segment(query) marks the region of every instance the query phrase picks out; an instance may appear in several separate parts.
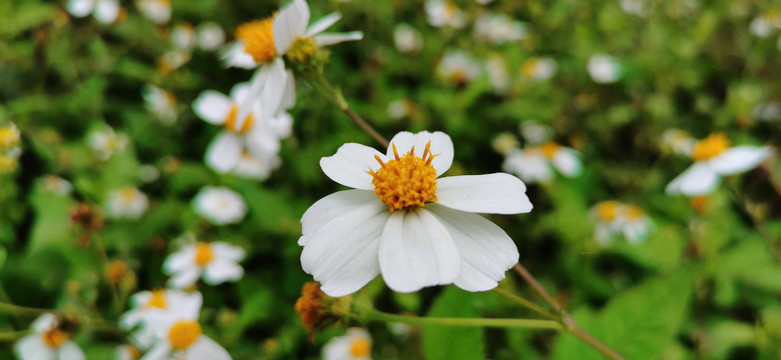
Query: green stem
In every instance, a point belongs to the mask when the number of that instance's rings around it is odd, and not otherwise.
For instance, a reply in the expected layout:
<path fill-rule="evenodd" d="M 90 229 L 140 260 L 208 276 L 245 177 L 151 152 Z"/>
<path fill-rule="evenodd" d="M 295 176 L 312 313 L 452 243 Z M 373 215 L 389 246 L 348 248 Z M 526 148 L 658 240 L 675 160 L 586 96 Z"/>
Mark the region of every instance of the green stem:
<path fill-rule="evenodd" d="M 548 311 L 526 299 L 512 293 L 504 289 L 498 287 L 493 289 L 494 292 L 504 297 L 509 300 L 518 304 L 543 316 L 551 320 L 558 320 L 559 318 L 554 314 Z"/>
<path fill-rule="evenodd" d="M 369 317 L 370 320 L 378 321 L 403 323 L 412 325 L 431 326 L 477 327 L 525 328 L 532 329 L 540 329 L 563 330 L 563 327 L 558 322 L 550 320 L 524 319 L 486 318 L 452 318 L 422 317 L 398 315 L 381 312 L 373 312 Z"/>
<path fill-rule="evenodd" d="M 15 315 L 40 315 L 46 313 L 62 314 L 60 313 L 62 312 L 58 310 L 48 309 L 34 308 L 30 307 L 20 306 L 8 303 L 0 303 L 0 313 L 5 313 Z"/>
<path fill-rule="evenodd" d="M 24 331 L 16 331 L 0 332 L 0 342 L 14 342 L 19 339 L 31 333 L 28 329 Z"/>
<path fill-rule="evenodd" d="M 94 239 L 95 246 L 101 258 L 103 265 L 103 270 L 107 269 L 110 263 L 109 257 L 102 239 L 99 235 L 95 234 Z M 122 312 L 123 306 L 120 301 L 118 291 L 115 285 L 109 282 L 109 286 L 113 304 L 117 315 Z"/>

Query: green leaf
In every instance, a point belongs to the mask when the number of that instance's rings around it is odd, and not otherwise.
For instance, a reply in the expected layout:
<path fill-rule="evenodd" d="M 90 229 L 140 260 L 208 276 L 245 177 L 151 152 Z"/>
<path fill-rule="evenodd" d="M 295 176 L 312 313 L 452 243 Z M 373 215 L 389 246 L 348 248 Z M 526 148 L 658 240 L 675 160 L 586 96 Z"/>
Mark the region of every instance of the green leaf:
<path fill-rule="evenodd" d="M 73 225 L 69 215 L 71 210 L 75 205 L 75 201 L 69 197 L 59 196 L 46 191 L 39 183 L 31 195 L 31 202 L 36 214 L 28 247 L 28 252 L 31 254 L 50 246 L 69 246 L 75 243 L 72 229 Z"/>
<path fill-rule="evenodd" d="M 428 326 L 423 329 L 423 349 L 426 359 L 437 360 L 480 359 L 485 358 L 485 346 L 483 336 L 483 330 L 479 328 L 463 328 Z M 426 316 L 435 317 L 480 317 L 479 311 L 473 306 L 480 294 L 467 292 L 450 285 L 441 293 Z"/>

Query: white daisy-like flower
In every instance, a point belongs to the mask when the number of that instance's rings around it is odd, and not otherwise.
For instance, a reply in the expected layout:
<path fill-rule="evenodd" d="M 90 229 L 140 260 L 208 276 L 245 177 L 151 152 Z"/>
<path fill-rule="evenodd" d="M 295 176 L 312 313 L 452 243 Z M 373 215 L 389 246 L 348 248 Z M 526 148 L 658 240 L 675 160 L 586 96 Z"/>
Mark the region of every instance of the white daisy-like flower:
<path fill-rule="evenodd" d="M 768 16 L 759 16 L 753 19 L 749 26 L 750 32 L 754 35 L 761 38 L 765 38 L 771 35 L 774 28 L 773 24 Z"/>
<path fill-rule="evenodd" d="M 104 128 L 106 129 L 92 132 L 87 139 L 89 146 L 95 151 L 98 158 L 103 161 L 107 160 L 115 153 L 125 151 L 129 143 L 128 137 L 122 133 L 115 133 L 112 128 Z"/>
<path fill-rule="evenodd" d="M 528 34 L 525 23 L 519 21 L 515 21 L 508 16 L 500 13 L 495 14 L 491 13 L 487 13 L 482 15 L 475 21 L 473 33 L 476 40 L 484 41 L 496 45 L 504 43 L 518 41 L 527 37 Z"/>
<path fill-rule="evenodd" d="M 670 149 L 677 154 L 690 156 L 697 141 L 688 132 L 677 129 L 667 129 L 662 136 L 662 144 L 664 148 Z"/>
<path fill-rule="evenodd" d="M 647 17 L 650 12 L 649 4 L 647 0 L 621 0 L 620 5 L 621 9 L 626 13 L 642 17 Z"/>
<path fill-rule="evenodd" d="M 56 316 L 50 313 L 45 313 L 37 318 L 31 325 L 33 333 L 22 338 L 15 345 L 14 350 L 19 360 L 42 360 L 57 359 L 80 360 L 85 359 L 85 355 L 79 346 L 69 339 L 70 335 L 59 328 L 60 324 Z"/>
<path fill-rule="evenodd" d="M 72 184 L 66 180 L 58 176 L 54 175 L 46 175 L 40 179 L 42 185 L 45 191 L 55 194 L 59 196 L 67 196 L 71 194 L 73 190 Z"/>
<path fill-rule="evenodd" d="M 233 174 L 237 176 L 247 178 L 259 180 L 266 180 L 271 175 L 272 171 L 278 168 L 281 164 L 281 159 L 277 156 L 267 159 L 262 159 L 255 156 L 251 152 L 244 151 L 236 165 L 231 172 Z"/>
<path fill-rule="evenodd" d="M 510 152 L 506 157 L 502 165 L 503 170 L 518 175 L 523 181 L 531 183 L 539 182 L 542 183 L 547 183 L 553 180 L 553 168 L 566 177 L 574 177 L 580 174 L 582 170 L 582 165 L 579 153 L 575 150 L 561 145 L 553 141 L 549 141 L 538 146 L 527 146 L 524 150 L 518 149 Z"/>
<path fill-rule="evenodd" d="M 153 165 L 140 165 L 138 172 L 138 178 L 142 181 L 146 183 L 154 182 L 159 179 L 160 175 L 160 171 Z"/>
<path fill-rule="evenodd" d="M 171 17 L 171 0 L 137 0 L 136 5 L 139 11 L 148 19 L 158 24 L 167 23 Z"/>
<path fill-rule="evenodd" d="M 205 22 L 197 26 L 196 30 L 197 44 L 202 50 L 211 51 L 220 47 L 225 41 L 225 32 L 216 22 Z"/>
<path fill-rule="evenodd" d="M 549 57 L 533 57 L 524 62 L 521 67 L 521 74 L 530 79 L 537 81 L 543 81 L 549 79 L 554 76 L 557 70 L 557 62 L 553 59 Z"/>
<path fill-rule="evenodd" d="M 525 193 L 526 187 L 519 179 L 505 173 L 437 178 L 449 169 L 453 161 L 453 145 L 449 136 L 441 132 L 401 133 L 394 135 L 386 154 L 361 144 L 349 143 L 340 147 L 335 155 L 321 159 L 320 165 L 325 174 L 337 183 L 354 189 L 334 193 L 318 201 L 307 210 L 301 220 L 303 228 L 298 244 L 304 247 L 301 257 L 303 269 L 321 283 L 323 292 L 335 297 L 348 295 L 360 289 L 380 273 L 388 286 L 396 292 L 413 292 L 425 287 L 452 283 L 467 291 L 484 291 L 496 287 L 506 271 L 518 261 L 518 251 L 512 239 L 499 227 L 475 213 L 513 214 L 531 212 L 532 205 Z"/>
<path fill-rule="evenodd" d="M 129 219 L 131 220 L 140 218 L 146 211 L 149 205 L 149 201 L 146 195 L 134 187 L 126 186 L 113 191 L 108 195 L 108 199 L 105 206 L 108 218 Z"/>
<path fill-rule="evenodd" d="M 772 100 L 771 102 L 766 102 L 760 103 L 755 106 L 752 111 L 752 115 L 755 119 L 759 121 L 770 122 L 778 121 L 781 117 L 781 104 Z"/>
<path fill-rule="evenodd" d="M 405 98 L 395 100 L 387 105 L 386 112 L 391 119 L 398 120 L 412 115 L 415 110 L 416 106 L 412 100 Z"/>
<path fill-rule="evenodd" d="M 394 41 L 397 49 L 403 53 L 408 53 L 417 52 L 421 50 L 423 46 L 423 38 L 420 32 L 415 28 L 408 24 L 400 23 L 394 29 Z"/>
<path fill-rule="evenodd" d="M 639 244 L 645 239 L 650 231 L 653 227 L 653 223 L 643 209 L 636 205 L 632 204 L 623 204 L 617 201 L 611 200 L 598 203 L 591 208 L 590 212 L 590 216 L 595 225 L 595 238 L 598 244 L 605 246 L 609 245 L 616 236 L 622 235 L 627 242 L 631 244 Z"/>
<path fill-rule="evenodd" d="M 535 145 L 542 144 L 551 140 L 553 136 L 553 131 L 550 126 L 544 124 L 537 121 L 526 121 L 519 125 L 519 131 L 525 141 L 530 144 Z"/>
<path fill-rule="evenodd" d="M 427 0 L 425 4 L 425 10 L 427 14 L 428 21 L 432 26 L 439 27 L 449 26 L 458 29 L 463 27 L 466 23 L 466 15 L 452 0 Z"/>
<path fill-rule="evenodd" d="M 196 43 L 196 35 L 194 27 L 188 22 L 179 22 L 172 28 L 170 36 L 171 41 L 174 46 L 179 49 L 189 51 L 195 47 Z"/>
<path fill-rule="evenodd" d="M 206 186 L 202 188 L 193 200 L 193 207 L 198 214 L 210 220 L 210 222 L 216 225 L 223 225 L 241 222 L 246 213 L 247 208 L 245 203 L 239 194 L 227 188 Z"/>
<path fill-rule="evenodd" d="M 335 337 L 328 342 L 322 349 L 322 358 L 325 360 L 371 360 L 372 340 L 370 335 L 366 330 L 359 328 L 349 328 L 344 336 Z"/>
<path fill-rule="evenodd" d="M 711 193 L 720 182 L 721 176 L 735 174 L 747 171 L 761 164 L 773 151 L 771 147 L 767 146 L 762 147 L 746 146 L 729 147 L 730 142 L 724 133 L 714 133 L 703 139 L 696 142 L 690 155 L 694 164 L 673 180 L 666 188 L 667 194 L 682 194 L 688 196 L 705 195 Z"/>
<path fill-rule="evenodd" d="M 139 349 L 131 345 L 121 345 L 116 348 L 115 359 L 118 360 L 137 360 L 141 358 L 141 353 Z"/>
<path fill-rule="evenodd" d="M 10 149 L 18 147 L 21 141 L 21 133 L 14 123 L 8 123 L 10 124 L 0 127 L 0 151 L 6 151 Z"/>
<path fill-rule="evenodd" d="M 100 23 L 107 24 L 114 22 L 119 16 L 121 10 L 118 0 L 68 0 L 66 6 L 68 13 L 75 17 L 82 18 L 92 14 Z"/>
<path fill-rule="evenodd" d="M 209 90 L 202 92 L 192 105 L 196 114 L 208 123 L 224 126 L 224 130 L 217 135 L 206 150 L 205 159 L 206 164 L 217 172 L 224 173 L 233 170 L 241 159 L 244 149 L 248 150 L 255 156 L 263 160 L 270 160 L 277 156 L 281 146 L 280 140 L 290 135 L 293 119 L 286 111 L 292 107 L 295 97 L 292 73 L 284 71 L 284 64 L 280 59 L 272 66 L 266 67 L 256 75 L 260 76 L 267 75 L 271 76 L 281 75 L 284 79 L 272 81 L 283 84 L 284 88 L 281 92 L 279 87 L 264 87 L 259 98 L 249 104 L 245 104 L 251 90 L 251 84 L 241 83 L 234 86 L 229 97 L 221 93 Z M 244 118 L 240 118 L 242 105 L 251 108 Z M 273 67 L 280 67 L 283 72 L 265 71 Z"/>
<path fill-rule="evenodd" d="M 512 133 L 504 132 L 495 137 L 491 144 L 494 149 L 499 153 L 503 155 L 507 155 L 508 154 L 519 147 L 519 143 L 517 138 Z"/>
<path fill-rule="evenodd" d="M 485 65 L 489 80 L 495 93 L 504 93 L 509 89 L 510 81 L 507 68 L 507 64 L 503 56 L 499 54 L 491 54 L 486 58 Z"/>
<path fill-rule="evenodd" d="M 594 81 L 598 83 L 612 83 L 618 80 L 621 76 L 622 66 L 613 56 L 601 54 L 591 56 L 587 64 L 587 70 Z"/>
<path fill-rule="evenodd" d="M 155 340 L 155 329 L 147 325 L 154 323 L 161 317 L 165 317 L 173 308 L 182 307 L 190 309 L 200 309 L 202 302 L 202 297 L 201 293 L 196 291 L 189 293 L 180 290 L 168 289 L 158 289 L 156 290 L 139 292 L 131 296 L 130 301 L 132 308 L 121 316 L 119 324 L 121 328 L 128 331 L 136 329 L 132 334 L 132 340 L 142 348 L 146 349 L 153 345 Z"/>
<path fill-rule="evenodd" d="M 165 75 L 169 74 L 185 64 L 190 61 L 191 57 L 191 53 L 187 50 L 177 49 L 173 49 L 166 52 L 161 56 L 157 60 L 157 67 L 160 72 Z"/>
<path fill-rule="evenodd" d="M 629 244 L 638 244 L 645 240 L 650 231 L 654 227 L 651 219 L 641 207 L 633 204 L 627 204 L 619 212 L 622 222 L 622 233 Z"/>
<path fill-rule="evenodd" d="M 437 75 L 446 80 L 459 85 L 465 85 L 477 79 L 482 73 L 482 66 L 469 54 L 460 50 L 451 50 L 446 52 L 444 56 L 437 67 Z"/>
<path fill-rule="evenodd" d="M 165 125 L 173 125 L 176 121 L 178 115 L 176 109 L 176 96 L 170 91 L 165 90 L 150 84 L 146 84 L 142 90 L 142 96 L 145 104 L 145 108 L 152 113 Z"/>
<path fill-rule="evenodd" d="M 217 285 L 229 281 L 238 281 L 243 275 L 245 270 L 237 263 L 245 258 L 245 252 L 242 248 L 223 242 L 216 242 L 210 243 L 200 242 L 196 244 L 185 246 L 179 251 L 168 256 L 163 265 L 163 273 L 173 276 L 168 280 L 168 285 L 174 288 L 185 288 L 194 284 L 199 278 L 203 277 L 204 282 L 210 285 Z"/>

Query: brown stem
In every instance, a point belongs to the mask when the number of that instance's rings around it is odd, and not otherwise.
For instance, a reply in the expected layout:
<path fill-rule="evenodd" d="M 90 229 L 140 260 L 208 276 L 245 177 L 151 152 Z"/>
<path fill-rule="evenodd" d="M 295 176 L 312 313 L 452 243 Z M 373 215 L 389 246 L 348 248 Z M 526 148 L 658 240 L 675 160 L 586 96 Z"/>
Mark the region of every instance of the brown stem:
<path fill-rule="evenodd" d="M 349 107 L 349 106 L 341 110 L 349 117 L 362 129 L 370 135 L 374 139 L 381 144 L 386 148 L 390 145 L 387 139 L 386 139 L 362 118 L 358 115 Z"/>

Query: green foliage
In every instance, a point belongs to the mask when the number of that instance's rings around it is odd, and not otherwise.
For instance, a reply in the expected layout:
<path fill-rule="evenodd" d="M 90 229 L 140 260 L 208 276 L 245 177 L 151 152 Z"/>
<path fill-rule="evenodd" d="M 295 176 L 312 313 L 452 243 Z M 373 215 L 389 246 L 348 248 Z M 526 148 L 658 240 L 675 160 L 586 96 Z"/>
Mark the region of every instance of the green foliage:
<path fill-rule="evenodd" d="M 483 338 L 483 329 L 475 327 L 451 327 L 429 326 L 423 330 L 423 349 L 426 359 L 440 360 L 438 359 L 476 359 L 485 357 L 485 346 Z M 475 305 L 479 295 L 461 290 L 453 286 L 446 287 L 426 315 L 432 317 L 477 317 L 481 315 Z"/>

